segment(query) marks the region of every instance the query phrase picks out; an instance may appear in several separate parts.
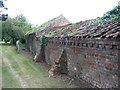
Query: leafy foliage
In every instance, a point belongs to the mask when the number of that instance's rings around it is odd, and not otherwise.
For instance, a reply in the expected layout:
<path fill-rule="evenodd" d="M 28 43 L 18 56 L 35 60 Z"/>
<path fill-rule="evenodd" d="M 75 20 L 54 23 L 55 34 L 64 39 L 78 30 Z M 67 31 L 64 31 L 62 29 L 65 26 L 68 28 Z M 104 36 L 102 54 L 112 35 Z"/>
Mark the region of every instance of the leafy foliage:
<path fill-rule="evenodd" d="M 104 14 L 102 18 L 105 19 L 109 19 L 118 18 L 120 15 L 120 6 L 116 6 L 116 7 L 109 11 Z"/>
<path fill-rule="evenodd" d="M 114 19 L 118 19 L 119 18 L 120 20 L 120 6 L 117 6 L 115 7 L 111 10 L 107 12 L 101 17 L 97 17 L 95 21 L 94 19 L 93 25 L 95 23 L 103 22 L 107 20 Z"/>
<path fill-rule="evenodd" d="M 8 18 L 8 14 L 4 13 L 3 14 L 3 10 L 7 10 L 8 8 L 5 7 L 3 1 L 4 3 L 4 0 L 0 0 L 0 8 L 4 8 L 0 10 L 0 21 L 4 21 Z"/>
<path fill-rule="evenodd" d="M 14 44 L 16 40 L 19 39 L 22 41 L 26 40 L 25 39 L 25 34 L 30 30 L 31 32 L 31 24 L 28 23 L 25 17 L 21 14 L 22 15 L 19 15 L 14 18 L 9 18 L 5 21 L 2 21 L 2 39 L 4 39 L 6 41 L 12 40 L 13 42 Z"/>

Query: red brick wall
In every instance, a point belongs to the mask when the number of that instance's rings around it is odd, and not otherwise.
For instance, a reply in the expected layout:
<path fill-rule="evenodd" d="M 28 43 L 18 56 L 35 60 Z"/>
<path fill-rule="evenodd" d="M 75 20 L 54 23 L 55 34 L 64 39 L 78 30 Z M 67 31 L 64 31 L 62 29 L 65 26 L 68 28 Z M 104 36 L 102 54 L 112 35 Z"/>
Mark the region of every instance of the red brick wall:
<path fill-rule="evenodd" d="M 46 47 L 45 50 L 45 54 L 46 62 L 50 64 L 51 64 L 56 61 L 59 61 L 60 58 L 63 50 L 66 50 L 67 57 L 68 71 L 69 71 L 68 74 L 73 77 L 76 78 L 80 79 L 80 78 L 86 81 L 96 87 L 107 88 L 113 88 L 111 87 L 117 88 L 118 86 L 118 79 L 120 76 L 118 72 L 120 72 L 118 68 L 120 67 L 118 67 L 120 63 L 119 59 L 118 54 L 120 51 L 120 42 L 118 39 L 114 39 L 108 40 L 109 39 L 97 40 L 82 40 L 78 38 L 73 37 L 69 38 L 70 37 L 64 38 L 52 38 L 52 37 L 47 39 L 48 42 Z"/>

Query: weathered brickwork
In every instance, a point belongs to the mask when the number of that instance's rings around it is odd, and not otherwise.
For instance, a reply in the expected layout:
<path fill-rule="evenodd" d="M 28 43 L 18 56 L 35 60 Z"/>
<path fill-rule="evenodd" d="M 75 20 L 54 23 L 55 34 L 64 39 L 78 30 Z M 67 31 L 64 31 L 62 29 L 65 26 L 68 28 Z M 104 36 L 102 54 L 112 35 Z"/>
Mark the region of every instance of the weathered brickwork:
<path fill-rule="evenodd" d="M 47 34 L 51 31 L 55 30 L 59 28 L 68 26 L 68 24 L 70 24 L 68 20 L 62 15 L 59 16 L 47 24 L 36 31 L 28 34 L 27 36 L 26 34 L 26 48 L 35 55 L 38 53 L 40 53 L 38 52 L 42 49 L 41 48 L 40 42 L 37 37 L 40 36 L 45 35 L 43 34 Z"/>
<path fill-rule="evenodd" d="M 70 24 L 68 20 L 67 20 L 61 15 L 59 17 L 42 27 L 38 30 L 34 32 L 27 35 L 26 38 L 26 47 L 29 51 L 33 53 L 36 58 L 36 62 L 46 61 L 48 65 L 49 64 L 52 65 L 56 63 L 56 62 L 60 64 L 60 74 L 66 74 L 72 77 L 77 79 L 81 79 L 89 83 L 95 87 L 102 88 L 118 88 L 119 84 L 118 84 L 120 76 L 120 54 L 120 27 L 119 22 L 120 24 L 120 19 L 116 19 L 108 20 L 105 22 L 93 24 L 91 23 L 95 20 L 90 20 L 82 21 L 78 23 L 74 24 Z M 45 41 L 46 43 L 45 44 L 41 43 L 41 41 L 37 39 L 38 36 L 42 36 L 47 34 L 52 31 L 56 30 L 64 27 L 64 30 L 61 30 L 53 35 L 52 37 L 46 37 Z"/>
<path fill-rule="evenodd" d="M 45 51 L 46 62 L 49 64 L 52 64 L 57 61 L 58 63 L 63 52 L 64 51 L 66 51 L 67 58 L 67 62 L 68 74 L 69 75 L 75 78 L 82 79 L 86 81 L 94 86 L 101 88 L 117 88 L 118 86 L 118 78 L 120 77 L 118 71 L 118 67 L 120 62 L 118 56 L 118 54 L 120 50 L 120 43 L 119 39 L 112 39 L 94 40 L 89 39 L 85 40 L 85 39 L 82 40 L 78 38 L 72 37 L 66 37 L 62 38 L 56 37 L 56 38 L 50 37 L 52 38 L 47 38 L 48 43 L 47 44 Z"/>
<path fill-rule="evenodd" d="M 33 34 L 28 34 L 30 35 L 26 36 L 26 48 L 35 55 L 35 52 L 40 49 L 37 48 L 37 50 L 36 48 L 37 46 L 38 48 L 39 44 L 37 45 L 36 46 L 37 42 L 36 38 L 35 33 L 31 33 Z"/>

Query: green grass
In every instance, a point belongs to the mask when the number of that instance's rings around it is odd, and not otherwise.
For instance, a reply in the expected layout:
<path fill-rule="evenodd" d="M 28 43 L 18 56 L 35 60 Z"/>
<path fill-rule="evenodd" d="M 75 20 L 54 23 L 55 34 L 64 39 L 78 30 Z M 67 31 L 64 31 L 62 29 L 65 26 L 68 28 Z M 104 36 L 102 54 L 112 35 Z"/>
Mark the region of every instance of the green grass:
<path fill-rule="evenodd" d="M 26 82 L 26 89 L 27 87 L 30 88 L 74 88 L 78 86 L 68 85 L 65 83 L 54 78 L 50 78 L 48 77 L 48 73 L 38 64 L 36 64 L 32 62 L 32 58 L 31 56 L 26 54 L 27 53 L 23 53 L 17 54 L 16 51 L 15 46 L 10 45 L 0 45 L 0 47 L 2 46 L 3 60 L 3 64 L 2 68 L 3 66 L 2 72 L 3 70 L 3 87 L 5 88 L 9 88 L 7 87 L 12 88 L 16 87 L 20 88 L 23 87 L 21 84 L 20 80 L 14 76 L 14 73 L 10 70 L 10 66 L 6 62 L 7 59 L 9 62 L 10 65 L 11 63 L 11 67 L 18 76 L 25 82 Z"/>
<path fill-rule="evenodd" d="M 10 42 L 7 42 L 7 43 L 3 41 L 0 41 L 0 44 L 10 44 Z"/>
<path fill-rule="evenodd" d="M 2 82 L 4 89 L 5 87 L 10 88 L 20 88 L 21 86 L 17 79 L 15 78 L 14 77 L 10 71 L 10 68 L 6 65 L 5 64 L 3 61 L 2 66 L 2 71 L 3 77 L 2 76 L 3 81 Z"/>
<path fill-rule="evenodd" d="M 25 47 L 25 44 L 20 43 L 19 46 L 21 47 Z"/>

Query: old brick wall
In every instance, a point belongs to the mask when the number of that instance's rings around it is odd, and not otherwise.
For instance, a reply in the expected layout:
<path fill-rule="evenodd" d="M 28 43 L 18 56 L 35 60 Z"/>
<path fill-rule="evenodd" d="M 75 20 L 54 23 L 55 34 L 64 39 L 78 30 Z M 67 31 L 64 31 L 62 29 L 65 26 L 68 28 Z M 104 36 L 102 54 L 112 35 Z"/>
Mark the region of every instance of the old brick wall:
<path fill-rule="evenodd" d="M 69 24 L 69 23 L 62 15 L 57 18 L 43 27 L 42 27 L 37 31 L 28 35 L 27 36 L 26 44 L 28 47 L 29 51 L 33 53 L 34 55 L 38 54 L 38 61 L 44 60 L 49 64 L 51 65 L 55 63 L 55 62 L 59 62 L 61 64 L 62 68 L 61 68 L 61 73 L 65 73 L 65 71 L 67 72 L 66 74 L 70 75 L 72 77 L 79 79 L 81 79 L 91 84 L 96 87 L 103 88 L 117 88 L 118 86 L 118 82 L 120 75 L 120 71 L 118 66 L 120 65 L 119 57 L 120 49 L 120 40 L 119 36 L 120 36 L 119 28 L 119 24 L 120 20 L 114 20 L 106 22 L 99 24 L 100 23 L 90 26 L 91 20 L 89 20 L 81 22 L 74 24 Z M 44 41 L 48 42 L 44 45 L 35 37 L 40 36 L 42 36 L 50 32 L 55 30 L 61 27 L 67 27 L 63 30 L 55 34 L 54 37 L 49 37 Z M 62 69 L 66 69 L 68 70 L 62 70 Z"/>
<path fill-rule="evenodd" d="M 27 35 L 26 36 L 26 48 L 35 55 L 37 55 L 35 54 L 39 52 L 41 48 L 41 44 L 39 39 L 41 39 L 37 36 L 41 36 L 47 33 L 56 28 L 57 30 L 57 28 L 61 28 L 63 26 L 64 27 L 68 24 L 70 24 L 68 20 L 62 15 L 59 16 L 54 20 L 50 22 L 44 26 L 42 27 L 38 30 L 32 33 L 30 33 Z"/>
<path fill-rule="evenodd" d="M 118 86 L 118 78 L 120 77 L 119 72 L 120 72 L 118 68 L 118 67 L 120 63 L 119 59 L 118 54 L 120 51 L 120 43 L 119 39 L 105 39 L 99 40 L 85 39 L 81 39 L 74 37 L 70 37 L 62 38 L 58 37 L 54 38 L 50 37 L 52 38 L 47 38 L 47 45 L 45 49 L 45 57 L 46 61 L 48 64 L 52 64 L 57 61 L 59 62 L 63 51 L 66 51 L 67 58 L 64 59 L 67 59 L 67 63 L 68 75 L 78 79 L 82 79 L 86 81 L 96 87 L 105 88 L 117 88 Z"/>
<path fill-rule="evenodd" d="M 30 33 L 32 34 L 26 35 L 26 48 L 32 53 L 34 54 L 32 55 L 35 55 L 37 51 L 38 51 L 40 47 L 38 46 L 40 46 L 39 43 L 39 42 L 36 38 L 35 33 Z"/>

